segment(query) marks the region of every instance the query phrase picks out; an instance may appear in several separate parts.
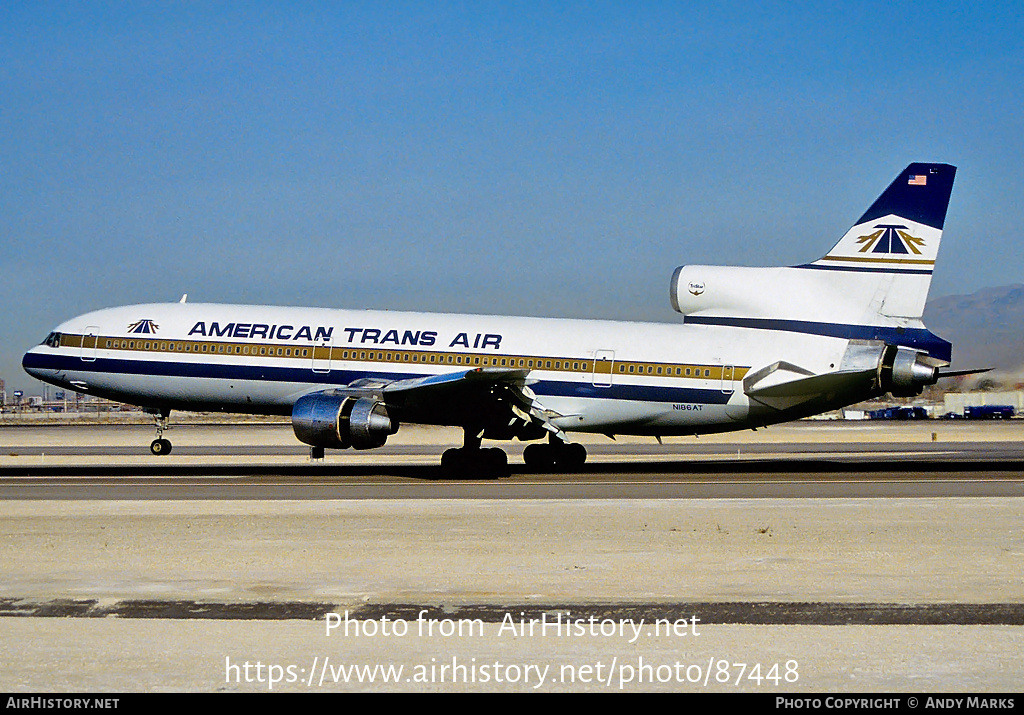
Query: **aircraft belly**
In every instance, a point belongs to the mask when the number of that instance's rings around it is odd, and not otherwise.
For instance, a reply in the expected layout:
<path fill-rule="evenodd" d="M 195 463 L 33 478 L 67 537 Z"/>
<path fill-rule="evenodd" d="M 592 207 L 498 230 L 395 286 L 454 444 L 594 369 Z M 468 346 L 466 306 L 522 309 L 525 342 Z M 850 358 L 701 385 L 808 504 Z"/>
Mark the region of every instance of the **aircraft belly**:
<path fill-rule="evenodd" d="M 70 383 L 84 383 L 86 394 L 96 394 L 136 404 L 173 405 L 180 409 L 187 409 L 192 404 L 197 409 L 210 409 L 211 405 L 223 404 L 228 411 L 250 408 L 256 413 L 268 407 L 280 409 L 290 407 L 296 395 L 309 390 L 309 385 L 251 380 L 236 380 L 174 376 L 68 371 L 66 380 Z"/>
<path fill-rule="evenodd" d="M 546 398 L 543 405 L 547 408 L 564 416 L 552 418 L 554 424 L 566 431 L 629 434 L 690 434 L 696 432 L 713 431 L 716 426 L 735 427 L 747 414 L 745 399 L 738 399 L 736 405 L 692 402 L 666 403 L 655 403 L 642 401 L 563 397 L 559 398 Z"/>

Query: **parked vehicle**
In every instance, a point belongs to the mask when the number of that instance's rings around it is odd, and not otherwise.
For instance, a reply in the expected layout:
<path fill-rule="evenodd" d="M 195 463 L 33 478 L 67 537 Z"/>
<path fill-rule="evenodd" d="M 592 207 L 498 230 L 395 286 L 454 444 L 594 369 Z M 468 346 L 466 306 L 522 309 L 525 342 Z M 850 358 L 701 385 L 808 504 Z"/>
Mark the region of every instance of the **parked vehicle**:
<path fill-rule="evenodd" d="M 868 412 L 868 418 L 874 420 L 910 420 L 927 419 L 928 415 L 925 409 L 921 407 L 891 407 Z"/>
<path fill-rule="evenodd" d="M 968 406 L 964 408 L 964 419 L 1009 419 L 1015 416 L 1015 407 L 1007 405 L 985 405 L 983 406 Z"/>

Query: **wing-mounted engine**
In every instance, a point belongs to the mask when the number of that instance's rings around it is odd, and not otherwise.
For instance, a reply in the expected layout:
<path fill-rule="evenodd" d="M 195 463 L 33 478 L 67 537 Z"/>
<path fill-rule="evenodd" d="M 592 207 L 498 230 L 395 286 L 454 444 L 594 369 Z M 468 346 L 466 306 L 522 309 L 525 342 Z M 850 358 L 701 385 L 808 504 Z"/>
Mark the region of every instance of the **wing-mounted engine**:
<path fill-rule="evenodd" d="M 325 391 L 303 396 L 296 401 L 292 411 L 292 421 L 294 433 L 299 440 L 314 447 L 371 449 L 383 446 L 388 436 L 395 433 L 398 428 L 398 423 L 391 419 L 383 402 L 373 397 L 358 397 Z"/>

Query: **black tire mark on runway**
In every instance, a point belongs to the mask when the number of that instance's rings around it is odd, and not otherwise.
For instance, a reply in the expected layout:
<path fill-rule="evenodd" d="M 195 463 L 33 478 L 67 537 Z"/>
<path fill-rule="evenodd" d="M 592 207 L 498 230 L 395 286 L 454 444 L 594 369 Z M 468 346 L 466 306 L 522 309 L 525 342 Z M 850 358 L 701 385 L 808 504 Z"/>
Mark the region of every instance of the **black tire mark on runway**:
<path fill-rule="evenodd" d="M 810 602 L 708 602 L 573 604 L 482 604 L 448 607 L 435 604 L 388 603 L 351 606 L 319 602 L 289 601 L 215 602 L 180 600 L 125 600 L 112 603 L 86 599 L 56 599 L 44 601 L 0 597 L 0 617 L 99 618 L 205 620 L 323 620 L 329 612 L 360 621 L 404 620 L 411 629 L 418 620 L 433 621 L 437 628 L 442 621 L 476 621 L 495 624 L 511 619 L 515 624 L 546 621 L 550 630 L 558 623 L 580 622 L 588 628 L 592 622 L 632 620 L 653 627 L 659 620 L 667 624 L 687 622 L 698 627 L 714 625 L 1024 625 L 1024 603 L 938 603 L 922 604 Z"/>

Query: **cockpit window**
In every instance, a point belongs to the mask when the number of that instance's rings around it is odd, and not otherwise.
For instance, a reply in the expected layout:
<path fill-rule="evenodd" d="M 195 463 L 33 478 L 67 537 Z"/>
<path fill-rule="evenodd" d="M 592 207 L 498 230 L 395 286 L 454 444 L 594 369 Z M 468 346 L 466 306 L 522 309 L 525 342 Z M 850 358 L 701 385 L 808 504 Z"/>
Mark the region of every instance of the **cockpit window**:
<path fill-rule="evenodd" d="M 51 332 L 43 342 L 43 344 L 53 348 L 58 348 L 60 345 L 61 333 L 57 332 Z"/>

